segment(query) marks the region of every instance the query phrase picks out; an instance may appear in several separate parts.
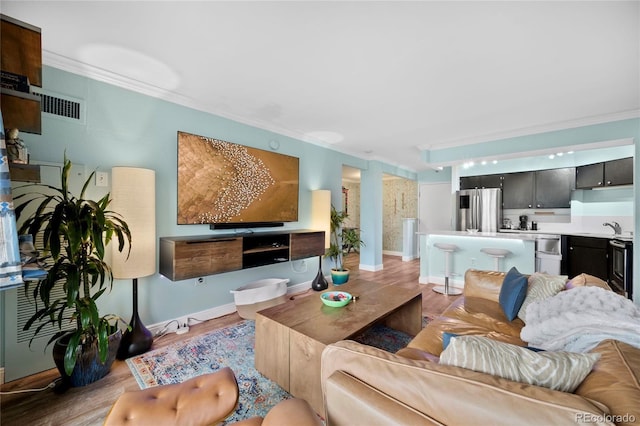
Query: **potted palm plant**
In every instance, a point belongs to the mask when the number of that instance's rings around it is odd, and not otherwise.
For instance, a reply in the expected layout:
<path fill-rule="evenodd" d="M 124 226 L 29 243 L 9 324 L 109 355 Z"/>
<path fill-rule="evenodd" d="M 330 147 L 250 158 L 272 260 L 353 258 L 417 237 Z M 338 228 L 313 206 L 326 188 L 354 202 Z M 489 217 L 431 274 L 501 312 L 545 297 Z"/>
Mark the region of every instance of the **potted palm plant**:
<path fill-rule="evenodd" d="M 337 211 L 332 204 L 331 210 L 330 223 L 330 246 L 324 257 L 329 257 L 333 262 L 335 267 L 331 269 L 331 275 L 333 284 L 338 285 L 346 283 L 349 278 L 349 270 L 344 267 L 344 257 L 347 253 L 349 247 L 358 249 L 365 244 L 360 238 L 358 233 L 354 234 L 349 232 L 343 231 L 344 224 L 348 217 L 348 213 L 341 211 Z M 345 238 L 349 238 L 349 244 L 345 246 Z"/>
<path fill-rule="evenodd" d="M 54 342 L 53 357 L 66 385 L 82 386 L 104 377 L 108 372 L 116 354 L 121 335 L 115 315 L 100 315 L 96 300 L 111 288 L 113 278 L 110 266 L 104 260 L 106 246 L 115 238 L 121 253 L 127 245 L 130 251 L 131 235 L 128 226 L 117 213 L 108 210 L 110 193 L 96 201 L 85 199 L 85 192 L 95 172 L 88 177 L 78 197 L 69 192 L 69 175 L 72 164 L 65 155 L 61 175 L 60 189 L 49 185 L 32 184 L 28 185 L 48 188 L 47 194 L 42 191 L 29 192 L 16 196 L 16 200 L 24 198 L 16 208 L 17 218 L 25 216 L 19 230 L 20 234 L 30 234 L 35 242 L 41 236 L 43 253 L 40 259 L 46 266 L 47 274 L 42 280 L 25 284 L 25 293 L 35 301 L 35 312 L 24 326 L 25 330 L 36 327 L 32 341 L 45 326 L 51 325 L 59 329 L 48 341 L 47 346 Z M 29 215 L 24 209 L 33 204 L 35 208 Z M 62 288 L 62 293 L 53 291 Z"/>

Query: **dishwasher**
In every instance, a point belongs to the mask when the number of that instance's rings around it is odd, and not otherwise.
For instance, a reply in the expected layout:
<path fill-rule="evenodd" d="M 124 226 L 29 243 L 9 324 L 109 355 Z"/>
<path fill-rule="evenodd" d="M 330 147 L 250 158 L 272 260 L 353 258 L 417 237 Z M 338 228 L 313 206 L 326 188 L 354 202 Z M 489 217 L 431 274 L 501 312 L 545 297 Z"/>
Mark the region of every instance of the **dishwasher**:
<path fill-rule="evenodd" d="M 536 255 L 535 264 L 535 271 L 552 275 L 559 275 L 561 270 L 562 253 L 561 252 L 561 239 L 560 235 L 539 234 L 540 235 L 536 235 L 535 246 Z"/>

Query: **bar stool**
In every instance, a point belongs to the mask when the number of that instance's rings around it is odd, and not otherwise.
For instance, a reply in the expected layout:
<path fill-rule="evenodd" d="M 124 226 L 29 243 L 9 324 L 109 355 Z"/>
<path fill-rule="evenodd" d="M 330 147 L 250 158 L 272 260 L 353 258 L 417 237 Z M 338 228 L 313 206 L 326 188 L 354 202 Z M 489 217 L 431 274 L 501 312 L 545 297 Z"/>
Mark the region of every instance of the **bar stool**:
<path fill-rule="evenodd" d="M 495 266 L 495 271 L 500 271 L 500 259 L 504 258 L 510 254 L 511 254 L 511 251 L 505 249 L 493 248 L 482 248 L 480 251 L 488 255 L 489 256 L 494 258 Z"/>
<path fill-rule="evenodd" d="M 455 288 L 449 288 L 449 279 L 451 272 L 450 270 L 451 254 L 459 248 L 453 244 L 439 243 L 435 243 L 434 246 L 439 249 L 445 253 L 445 281 L 444 286 L 435 286 L 433 289 L 435 292 L 446 295 L 458 295 L 462 294 L 462 290 Z"/>

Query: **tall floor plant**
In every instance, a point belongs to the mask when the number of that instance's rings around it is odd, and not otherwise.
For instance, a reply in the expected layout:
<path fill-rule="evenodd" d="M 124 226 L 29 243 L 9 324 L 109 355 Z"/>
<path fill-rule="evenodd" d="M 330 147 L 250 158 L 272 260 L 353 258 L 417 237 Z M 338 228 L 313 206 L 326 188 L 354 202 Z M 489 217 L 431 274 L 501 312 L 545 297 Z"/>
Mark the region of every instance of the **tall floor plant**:
<path fill-rule="evenodd" d="M 44 248 L 43 257 L 47 259 L 48 268 L 46 277 L 42 280 L 25 286 L 25 293 L 35 301 L 36 310 L 24 326 L 25 330 L 36 327 L 33 339 L 50 323 L 59 329 L 48 341 L 47 346 L 69 332 L 66 328 L 71 323 L 72 328 L 64 356 L 64 370 L 68 375 L 72 374 L 79 354 L 86 353 L 92 348 L 96 348 L 101 363 L 106 363 L 109 352 L 109 336 L 115 329 L 117 317 L 112 314 L 100 316 L 96 300 L 111 289 L 113 278 L 110 267 L 105 261 L 105 248 L 113 239 L 117 239 L 118 251 L 130 250 L 131 235 L 127 224 L 117 213 L 109 210 L 110 193 L 96 201 L 85 199 L 86 190 L 95 173 L 91 173 L 77 198 L 69 191 L 69 176 L 72 164 L 65 154 L 61 175 L 61 184 L 59 188 L 48 185 L 34 184 L 29 186 L 48 188 L 49 193 L 36 190 L 17 196 L 15 200 L 24 199 L 15 209 L 19 221 L 28 205 L 35 205 L 35 210 L 25 218 L 18 232 L 32 234 L 34 242 L 41 233 Z M 59 297 L 54 295 L 54 290 L 62 287 L 63 295 Z"/>

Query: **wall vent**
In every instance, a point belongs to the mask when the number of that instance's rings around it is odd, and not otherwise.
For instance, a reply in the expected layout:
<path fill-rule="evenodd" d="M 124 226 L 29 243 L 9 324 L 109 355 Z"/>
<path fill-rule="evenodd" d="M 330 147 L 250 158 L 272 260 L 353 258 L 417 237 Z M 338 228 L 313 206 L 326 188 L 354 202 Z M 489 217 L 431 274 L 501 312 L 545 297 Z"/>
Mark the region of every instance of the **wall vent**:
<path fill-rule="evenodd" d="M 20 288 L 17 292 L 17 339 L 18 343 L 29 342 L 34 336 L 39 324 L 35 323 L 29 330 L 23 330 L 24 326 L 28 320 L 35 312 L 35 305 L 31 294 L 25 295 L 24 289 Z M 48 324 L 38 333 L 37 338 L 48 338 L 52 336 L 60 330 L 56 325 Z M 64 297 L 64 291 L 61 284 L 50 293 L 52 298 Z M 62 330 L 68 330 L 74 328 L 72 323 L 67 325 L 63 322 Z M 39 301 L 39 309 L 43 306 L 41 301 Z"/>
<path fill-rule="evenodd" d="M 71 97 L 50 92 L 37 87 L 32 87 L 32 94 L 40 97 L 41 101 L 41 112 L 57 117 L 70 120 L 77 123 L 84 123 L 85 107 L 85 102 Z"/>
<path fill-rule="evenodd" d="M 35 337 L 35 332 L 41 323 L 35 322 L 28 331 L 23 329 L 29 319 L 36 311 L 36 305 L 33 299 L 33 287 L 37 284 L 33 282 L 25 284 L 25 288 L 19 288 L 17 291 L 17 327 L 16 334 L 18 343 L 28 342 Z M 68 321 L 63 321 L 62 328 L 58 328 L 57 324 L 47 324 L 38 332 L 37 339 L 50 337 L 62 330 L 69 330 L 74 328 L 75 323 Z M 51 291 L 51 299 L 65 298 L 65 292 L 62 283 L 57 283 Z M 35 247 L 42 253 L 43 244 L 42 237 L 42 232 L 36 235 Z M 46 269 L 51 266 L 52 262 L 50 258 L 43 260 L 43 265 Z M 42 301 L 38 300 L 38 309 L 43 307 Z"/>

